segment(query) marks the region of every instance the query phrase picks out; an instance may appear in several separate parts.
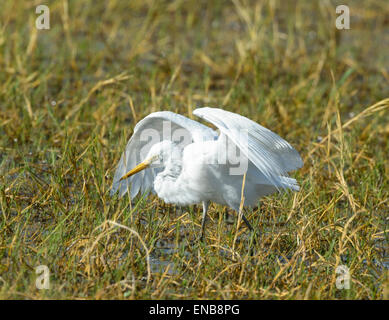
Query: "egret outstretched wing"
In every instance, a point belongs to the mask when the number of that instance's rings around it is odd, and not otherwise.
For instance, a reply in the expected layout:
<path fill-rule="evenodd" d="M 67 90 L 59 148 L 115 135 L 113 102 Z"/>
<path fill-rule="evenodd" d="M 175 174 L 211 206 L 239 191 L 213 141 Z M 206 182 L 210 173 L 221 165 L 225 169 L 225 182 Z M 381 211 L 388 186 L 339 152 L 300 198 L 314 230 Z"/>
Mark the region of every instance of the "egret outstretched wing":
<path fill-rule="evenodd" d="M 274 186 L 285 188 L 295 187 L 293 183 L 294 179 L 287 178 L 287 172 L 302 167 L 303 163 L 301 158 L 297 151 L 286 141 L 273 132 L 251 120 L 240 115 L 220 109 L 204 107 L 194 110 L 193 114 L 213 124 L 220 130 L 220 134 L 228 137 L 255 166 Z"/>
<path fill-rule="evenodd" d="M 133 135 L 128 142 L 125 150 L 121 157 L 119 164 L 116 170 L 111 191 L 111 195 L 115 194 L 119 189 L 119 197 L 123 196 L 128 190 L 132 199 L 141 191 L 142 193 L 153 189 L 153 181 L 158 169 L 149 168 L 121 182 L 120 178 L 129 170 L 144 160 L 148 152 L 153 145 L 164 140 L 174 140 L 183 147 L 190 143 L 199 141 L 214 140 L 217 136 L 216 132 L 210 128 L 188 118 L 184 116 L 168 111 L 162 111 L 150 114 L 139 122 L 135 126 Z"/>

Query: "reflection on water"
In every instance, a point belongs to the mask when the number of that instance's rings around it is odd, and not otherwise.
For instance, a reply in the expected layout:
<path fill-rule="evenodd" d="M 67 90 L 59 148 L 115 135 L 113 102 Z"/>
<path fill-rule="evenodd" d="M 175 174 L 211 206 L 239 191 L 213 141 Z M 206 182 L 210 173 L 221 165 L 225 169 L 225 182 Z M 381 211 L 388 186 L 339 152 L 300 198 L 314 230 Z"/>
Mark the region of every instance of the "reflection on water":
<path fill-rule="evenodd" d="M 168 275 L 175 275 L 179 274 L 179 268 L 181 267 L 175 265 L 173 256 L 180 251 L 186 256 L 193 255 L 193 252 L 188 252 L 182 245 L 176 246 L 176 243 L 172 241 L 159 240 L 150 256 L 150 265 L 152 273 L 160 273 Z M 364 268 L 369 268 L 374 267 L 373 273 L 375 277 L 379 278 L 385 271 L 389 270 L 389 258 L 387 250 L 387 245 L 377 241 L 376 246 L 384 250 L 380 250 L 382 254 L 382 259 L 374 259 L 370 262 L 365 260 L 363 262 Z M 220 248 L 219 255 L 230 261 L 235 260 L 231 250 L 227 248 Z M 279 255 L 273 256 L 273 258 L 283 265 L 289 263 L 292 258 L 292 255 L 285 256 Z M 348 265 L 350 259 L 347 255 L 341 255 L 341 263 Z M 310 267 L 314 262 L 305 260 L 304 263 L 306 267 Z M 301 258 L 297 257 L 297 265 Z M 314 266 L 313 269 L 317 269 Z M 248 246 L 246 249 L 249 250 Z"/>
<path fill-rule="evenodd" d="M 156 244 L 155 248 L 150 255 L 150 267 L 152 273 L 165 273 L 168 275 L 174 275 L 178 274 L 178 270 L 175 266 L 174 262 L 172 262 L 172 258 L 175 252 L 177 252 L 180 248 L 176 248 L 174 244 L 165 241 L 159 240 Z"/>

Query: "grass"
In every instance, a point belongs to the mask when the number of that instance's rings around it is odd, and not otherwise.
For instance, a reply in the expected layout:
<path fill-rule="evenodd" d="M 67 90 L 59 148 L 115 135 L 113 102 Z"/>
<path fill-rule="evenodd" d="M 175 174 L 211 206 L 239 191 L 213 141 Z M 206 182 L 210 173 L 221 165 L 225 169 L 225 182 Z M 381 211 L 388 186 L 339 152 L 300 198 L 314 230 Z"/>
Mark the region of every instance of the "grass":
<path fill-rule="evenodd" d="M 350 30 L 335 29 L 336 1 L 170 1 L 47 1 L 50 11 L 50 30 L 37 30 L 35 8 L 40 1 L 2 1 L 0 18 L 0 298 L 9 299 L 389 299 L 388 247 L 389 145 L 389 56 L 387 50 L 389 21 L 385 15 L 389 8 L 385 1 L 348 1 L 351 17 Z M 249 256 L 250 237 L 244 225 L 237 229 L 235 213 L 215 204 L 211 206 L 205 244 L 194 242 L 200 231 L 201 206 L 181 208 L 165 204 L 154 196 L 131 203 L 126 199 L 110 198 L 109 191 L 116 165 L 137 121 L 153 111 L 170 110 L 191 117 L 193 109 L 204 105 L 224 108 L 244 115 L 271 129 L 292 143 L 303 157 L 304 167 L 292 174 L 301 184 L 301 192 L 277 194 L 264 198 L 256 210 L 248 212 L 248 218 L 261 235 L 253 257 Z M 50 271 L 50 290 L 37 290 L 35 266 L 47 265 Z M 346 265 L 351 275 L 350 290 L 336 288 L 336 267 Z"/>

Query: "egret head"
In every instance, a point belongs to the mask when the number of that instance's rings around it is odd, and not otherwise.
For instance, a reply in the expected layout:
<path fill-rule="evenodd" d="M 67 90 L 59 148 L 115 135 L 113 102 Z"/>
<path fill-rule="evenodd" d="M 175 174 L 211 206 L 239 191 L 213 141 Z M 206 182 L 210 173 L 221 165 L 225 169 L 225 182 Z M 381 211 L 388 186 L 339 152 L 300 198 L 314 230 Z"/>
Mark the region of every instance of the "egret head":
<path fill-rule="evenodd" d="M 154 168 L 165 167 L 167 162 L 174 158 L 180 154 L 179 150 L 177 146 L 174 142 L 168 140 L 164 140 L 164 141 L 154 144 L 150 149 L 144 161 L 143 161 L 124 175 L 123 175 L 119 181 L 126 179 L 135 174 L 149 167 Z"/>

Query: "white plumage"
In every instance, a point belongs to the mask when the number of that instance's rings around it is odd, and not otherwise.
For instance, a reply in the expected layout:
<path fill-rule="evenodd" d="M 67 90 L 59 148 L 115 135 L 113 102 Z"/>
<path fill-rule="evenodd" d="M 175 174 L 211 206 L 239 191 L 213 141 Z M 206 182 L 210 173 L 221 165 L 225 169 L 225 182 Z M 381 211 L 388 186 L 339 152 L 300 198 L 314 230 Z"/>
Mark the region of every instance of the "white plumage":
<path fill-rule="evenodd" d="M 246 172 L 244 191 L 244 205 L 255 206 L 259 199 L 278 190 L 287 189 L 298 191 L 299 187 L 295 179 L 288 177 L 288 172 L 301 167 L 303 163 L 297 151 L 286 141 L 271 131 L 240 115 L 220 109 L 207 107 L 194 110 L 193 114 L 211 123 L 220 130 L 219 134 L 214 130 L 184 116 L 167 111 L 151 113 L 137 124 L 118 165 L 111 191 L 112 195 L 118 191 L 121 197 L 129 190 L 131 200 L 140 192 L 144 193 L 151 190 L 166 202 L 181 205 L 203 203 L 203 213 L 202 234 L 204 229 L 204 222 L 210 201 L 229 206 L 238 212 L 241 199 L 243 176 Z M 242 217 L 250 229 L 252 229 L 245 216 Z"/>

